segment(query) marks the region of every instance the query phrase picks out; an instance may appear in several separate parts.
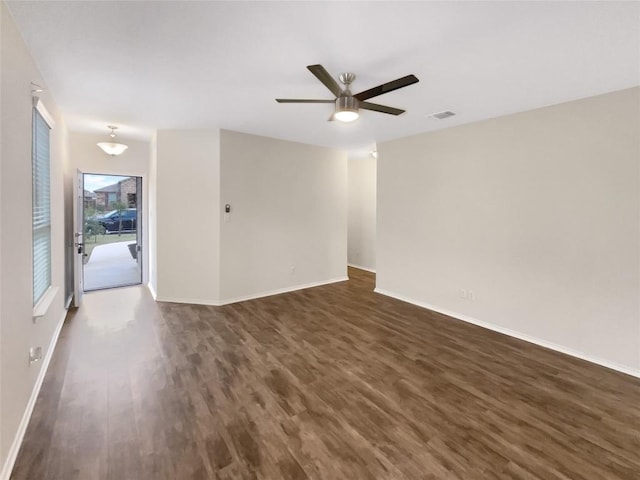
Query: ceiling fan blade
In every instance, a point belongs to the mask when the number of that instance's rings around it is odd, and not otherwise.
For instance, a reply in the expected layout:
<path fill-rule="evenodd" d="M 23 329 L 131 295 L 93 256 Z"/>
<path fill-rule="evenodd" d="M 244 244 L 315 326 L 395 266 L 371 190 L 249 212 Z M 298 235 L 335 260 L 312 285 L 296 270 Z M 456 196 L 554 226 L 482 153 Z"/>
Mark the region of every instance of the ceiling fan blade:
<path fill-rule="evenodd" d="M 385 113 L 393 115 L 400 115 L 406 111 L 404 110 L 395 108 L 377 104 L 368 102 L 360 102 L 359 107 L 363 109 Z"/>
<path fill-rule="evenodd" d="M 335 100 L 310 99 L 277 99 L 275 100 L 279 103 L 331 103 L 335 103 Z"/>
<path fill-rule="evenodd" d="M 354 95 L 359 101 L 363 101 L 373 97 L 405 87 L 418 82 L 418 78 L 413 75 L 409 75 L 370 89 Z"/>
<path fill-rule="evenodd" d="M 336 81 L 327 71 L 322 65 L 319 64 L 315 65 L 311 65 L 307 66 L 308 70 L 312 72 L 337 98 L 341 93 L 341 89 L 339 85 Z"/>

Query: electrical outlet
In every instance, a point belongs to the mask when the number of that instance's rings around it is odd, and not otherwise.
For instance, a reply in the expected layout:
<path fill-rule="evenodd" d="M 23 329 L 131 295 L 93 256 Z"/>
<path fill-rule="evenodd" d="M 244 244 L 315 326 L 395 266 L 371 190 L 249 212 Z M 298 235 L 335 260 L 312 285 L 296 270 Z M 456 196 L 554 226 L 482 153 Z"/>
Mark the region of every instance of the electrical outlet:
<path fill-rule="evenodd" d="M 461 299 L 465 299 L 470 301 L 474 301 L 475 299 L 475 295 L 474 291 L 461 288 L 458 293 L 458 294 Z"/>

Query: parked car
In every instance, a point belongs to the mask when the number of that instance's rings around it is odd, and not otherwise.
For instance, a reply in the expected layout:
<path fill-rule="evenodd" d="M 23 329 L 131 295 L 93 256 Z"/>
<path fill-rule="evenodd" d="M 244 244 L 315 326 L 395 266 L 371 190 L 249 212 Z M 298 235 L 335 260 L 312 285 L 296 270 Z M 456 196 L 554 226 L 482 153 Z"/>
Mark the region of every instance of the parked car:
<path fill-rule="evenodd" d="M 135 232 L 137 225 L 137 210 L 134 208 L 130 208 L 121 211 L 120 213 L 116 210 L 109 212 L 97 220 L 105 229 L 106 233 L 123 232 Z"/>

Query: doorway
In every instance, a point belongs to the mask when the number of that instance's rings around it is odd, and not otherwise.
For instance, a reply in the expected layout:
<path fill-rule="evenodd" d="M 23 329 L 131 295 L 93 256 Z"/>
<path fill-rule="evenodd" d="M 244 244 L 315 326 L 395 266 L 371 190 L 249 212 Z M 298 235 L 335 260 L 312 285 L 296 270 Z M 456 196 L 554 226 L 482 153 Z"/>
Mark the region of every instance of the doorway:
<path fill-rule="evenodd" d="M 82 277 L 83 291 L 89 291 L 133 285 L 142 283 L 142 257 L 141 253 L 142 237 L 142 177 L 86 173 L 82 173 L 82 216 L 83 232 Z"/>

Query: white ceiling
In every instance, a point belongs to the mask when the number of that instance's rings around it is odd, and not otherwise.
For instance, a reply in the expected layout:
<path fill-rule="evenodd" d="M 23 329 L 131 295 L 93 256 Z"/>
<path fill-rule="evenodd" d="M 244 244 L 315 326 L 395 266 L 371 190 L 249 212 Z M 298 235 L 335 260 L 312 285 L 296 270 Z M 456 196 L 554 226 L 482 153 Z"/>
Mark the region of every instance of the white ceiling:
<path fill-rule="evenodd" d="M 147 138 L 156 129 L 192 129 L 223 128 L 314 144 L 351 149 L 367 148 L 376 142 L 640 85 L 640 2 L 575 2 L 167 2 L 52 2 L 8 1 L 8 6 L 71 130 L 107 133 L 106 124 L 120 125 L 120 138 Z M 275 98 L 333 98 L 329 91 L 304 67 L 321 62 L 332 75 L 351 70 L 358 77 L 352 89 L 355 93 L 408 74 L 415 74 L 421 82 L 370 101 L 408 110 L 400 117 L 365 111 L 354 125 L 327 121 L 333 106 L 325 104 L 300 105 L 276 104 Z M 440 122 L 425 115 L 444 110 L 453 110 L 457 116 Z"/>

